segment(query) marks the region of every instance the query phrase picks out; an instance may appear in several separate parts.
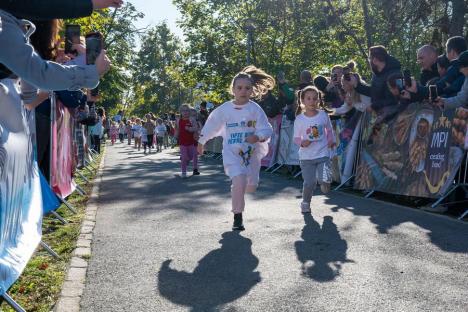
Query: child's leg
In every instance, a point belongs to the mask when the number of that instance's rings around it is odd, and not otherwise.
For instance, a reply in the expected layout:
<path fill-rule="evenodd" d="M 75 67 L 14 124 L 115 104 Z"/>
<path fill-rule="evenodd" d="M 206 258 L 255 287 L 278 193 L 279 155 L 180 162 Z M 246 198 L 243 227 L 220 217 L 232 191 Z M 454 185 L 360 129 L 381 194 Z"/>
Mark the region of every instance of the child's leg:
<path fill-rule="evenodd" d="M 249 193 L 255 193 L 258 186 L 259 180 L 259 175 L 261 164 L 261 160 L 258 160 L 252 157 L 250 165 L 248 166 L 247 183 L 246 192 Z"/>
<path fill-rule="evenodd" d="M 303 181 L 302 202 L 305 203 L 310 204 L 313 193 L 317 183 L 316 176 L 316 170 L 317 164 L 315 160 L 301 160 L 300 165 L 302 173 Z"/>
<path fill-rule="evenodd" d="M 325 158 L 320 160 L 320 161 L 317 165 L 316 172 L 317 180 L 319 181 L 321 190 L 324 194 L 328 193 L 330 190 L 330 185 L 332 180 L 331 165 L 330 159 L 327 157 Z"/>
<path fill-rule="evenodd" d="M 185 146 L 181 145 L 180 147 L 181 159 L 181 169 L 182 173 L 186 173 L 187 171 L 187 167 L 190 159 L 189 152 L 189 146 Z"/>
<path fill-rule="evenodd" d="M 192 152 L 193 168 L 194 170 L 198 170 L 198 155 L 197 146 L 193 145 L 191 147 Z"/>
<path fill-rule="evenodd" d="M 244 211 L 245 205 L 245 201 L 244 196 L 246 191 L 247 183 L 247 176 L 244 174 L 240 175 L 239 175 L 232 178 L 231 192 L 232 202 L 232 212 L 235 214 L 241 213 Z"/>

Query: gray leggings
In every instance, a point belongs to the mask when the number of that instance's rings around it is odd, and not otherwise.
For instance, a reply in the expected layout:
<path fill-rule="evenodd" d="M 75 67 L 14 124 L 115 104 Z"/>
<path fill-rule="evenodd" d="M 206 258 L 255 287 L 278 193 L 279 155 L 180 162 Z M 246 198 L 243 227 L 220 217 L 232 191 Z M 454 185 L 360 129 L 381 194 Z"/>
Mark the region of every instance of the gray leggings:
<path fill-rule="evenodd" d="M 311 160 L 300 160 L 300 166 L 302 171 L 303 183 L 303 190 L 302 195 L 304 203 L 310 203 L 314 190 L 318 181 L 320 184 L 325 183 L 331 183 L 331 178 L 330 161 L 329 157 L 320 158 Z"/>

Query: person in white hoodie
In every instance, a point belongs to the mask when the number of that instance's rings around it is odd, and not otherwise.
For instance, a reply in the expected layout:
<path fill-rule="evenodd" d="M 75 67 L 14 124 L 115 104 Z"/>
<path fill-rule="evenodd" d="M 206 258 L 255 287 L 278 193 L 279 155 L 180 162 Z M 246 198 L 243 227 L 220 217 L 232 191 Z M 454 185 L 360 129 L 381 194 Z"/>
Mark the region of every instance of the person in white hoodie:
<path fill-rule="evenodd" d="M 265 113 L 260 106 L 250 99 L 260 97 L 275 87 L 275 80 L 262 70 L 250 65 L 234 77 L 231 84 L 231 91 L 234 99 L 223 104 L 211 113 L 201 131 L 198 147 L 199 154 L 203 154 L 204 146 L 210 139 L 219 136 L 223 136 L 223 160 L 225 172 L 232 180 L 231 190 L 232 202 L 232 210 L 234 217 L 233 230 L 244 230 L 242 213 L 245 207 L 245 193 L 255 192 L 259 181 L 259 173 L 261 165 L 261 159 L 268 154 L 268 141 L 273 131 Z"/>

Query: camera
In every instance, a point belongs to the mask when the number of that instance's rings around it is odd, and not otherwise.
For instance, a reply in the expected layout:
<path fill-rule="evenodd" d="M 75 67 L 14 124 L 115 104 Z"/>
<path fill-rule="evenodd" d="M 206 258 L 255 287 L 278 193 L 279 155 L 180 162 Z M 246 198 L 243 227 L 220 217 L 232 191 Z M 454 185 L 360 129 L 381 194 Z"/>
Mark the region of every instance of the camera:
<path fill-rule="evenodd" d="M 437 99 L 438 95 L 437 86 L 435 85 L 430 85 L 429 88 L 429 99 L 433 102 Z"/>
<path fill-rule="evenodd" d="M 351 79 L 351 68 L 347 67 L 343 68 L 343 76 L 346 81 L 350 81 Z"/>
<path fill-rule="evenodd" d="M 404 70 L 403 74 L 404 84 L 406 87 L 410 88 L 412 85 L 411 72 L 408 70 Z"/>
<path fill-rule="evenodd" d="M 75 53 L 76 55 L 76 50 L 73 50 L 72 46 L 75 44 L 80 43 L 81 29 L 80 25 L 66 25 L 65 32 L 65 54 L 70 54 Z"/>
<path fill-rule="evenodd" d="M 400 93 L 404 91 L 405 89 L 405 80 L 404 78 L 400 78 L 395 80 L 396 86 L 398 89 Z"/>

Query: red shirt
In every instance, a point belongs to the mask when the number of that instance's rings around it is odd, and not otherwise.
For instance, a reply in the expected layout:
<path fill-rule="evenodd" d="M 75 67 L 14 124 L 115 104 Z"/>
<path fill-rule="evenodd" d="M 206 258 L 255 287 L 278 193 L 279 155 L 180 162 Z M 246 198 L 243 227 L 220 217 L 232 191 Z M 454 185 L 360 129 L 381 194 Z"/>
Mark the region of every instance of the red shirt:
<path fill-rule="evenodd" d="M 191 123 L 189 119 L 180 119 L 179 122 L 179 145 L 187 146 L 190 145 L 195 145 L 198 143 L 197 142 L 194 138 L 194 133 L 187 130 L 186 131 L 186 127 L 192 127 Z"/>

